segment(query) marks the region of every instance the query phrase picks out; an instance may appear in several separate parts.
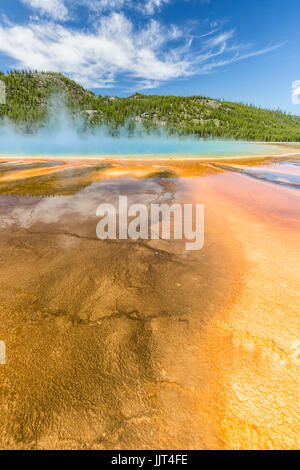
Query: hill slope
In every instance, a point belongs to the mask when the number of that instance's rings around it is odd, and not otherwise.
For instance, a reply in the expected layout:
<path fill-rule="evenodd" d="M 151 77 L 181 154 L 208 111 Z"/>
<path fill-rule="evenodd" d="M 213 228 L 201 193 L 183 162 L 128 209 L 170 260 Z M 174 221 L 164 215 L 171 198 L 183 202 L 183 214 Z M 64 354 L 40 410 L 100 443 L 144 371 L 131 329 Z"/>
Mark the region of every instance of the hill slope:
<path fill-rule="evenodd" d="M 128 98 L 103 97 L 97 96 L 61 74 L 49 72 L 25 72 L 18 72 L 0 73 L 0 79 L 6 84 L 6 105 L 0 105 L 0 118 L 7 117 L 12 121 L 30 131 L 37 126 L 44 124 L 53 95 L 59 94 L 59 103 L 63 94 L 67 108 L 76 116 L 81 115 L 87 126 L 97 126 L 105 124 L 114 132 L 118 132 L 119 128 L 125 124 L 131 131 L 138 122 L 146 128 L 150 128 L 163 126 L 169 133 L 176 133 L 206 137 L 230 138 L 263 141 L 300 141 L 300 118 L 276 111 L 271 111 L 241 104 L 215 100 L 209 98 L 198 96 L 187 97 L 146 95 L 136 94 Z"/>

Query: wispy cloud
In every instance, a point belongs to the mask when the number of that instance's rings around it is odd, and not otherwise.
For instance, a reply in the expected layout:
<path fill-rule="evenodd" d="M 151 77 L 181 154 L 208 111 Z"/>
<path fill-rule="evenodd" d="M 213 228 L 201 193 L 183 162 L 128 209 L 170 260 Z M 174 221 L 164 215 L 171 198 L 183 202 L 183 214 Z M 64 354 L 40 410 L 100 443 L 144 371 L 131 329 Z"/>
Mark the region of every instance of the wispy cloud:
<path fill-rule="evenodd" d="M 146 89 L 158 87 L 163 82 L 209 73 L 216 69 L 238 61 L 268 53 L 281 45 L 275 45 L 260 49 L 238 43 L 234 30 L 221 30 L 221 26 L 198 34 L 181 26 L 171 24 L 163 25 L 149 16 L 140 24 L 126 16 L 125 12 L 117 11 L 108 12 L 93 19 L 93 24 L 86 24 L 78 28 L 70 27 L 68 23 L 61 23 L 61 19 L 68 19 L 68 10 L 58 10 L 57 5 L 64 6 L 61 0 L 21 0 L 36 8 L 40 8 L 40 12 L 52 17 L 37 21 L 31 20 L 26 24 L 16 24 L 0 21 L 0 51 L 14 61 L 15 67 L 62 72 L 88 88 L 101 88 L 118 86 L 122 82 L 135 81 L 136 85 L 135 89 Z M 133 0 L 79 0 L 73 2 L 86 2 L 104 6 L 109 3 L 118 7 Z M 153 7 L 158 8 L 168 0 L 151 0 Z M 150 0 L 145 0 L 144 5 L 148 4 Z M 42 3 L 47 11 L 42 8 Z"/>
<path fill-rule="evenodd" d="M 6 25 L 0 26 L 0 51 L 4 53 L 15 60 L 18 67 L 28 67 L 43 70 L 61 71 L 88 87 L 104 87 L 114 85 L 116 74 L 125 74 L 146 80 L 163 81 L 188 75 L 192 73 L 188 59 L 179 54 L 174 54 L 170 59 L 168 47 L 173 40 L 173 30 L 168 30 L 155 21 L 150 21 L 147 26 L 140 29 L 134 29 L 132 22 L 120 13 L 115 13 L 102 18 L 92 32 L 84 32 L 70 29 L 64 26 L 49 22 L 30 23 L 26 26 L 16 25 Z"/>
<path fill-rule="evenodd" d="M 297 105 L 300 104 L 300 80 L 297 80 L 292 83 L 292 91 L 291 89 L 292 95 L 292 100 L 293 104 Z"/>
<path fill-rule="evenodd" d="M 81 5 L 94 13 L 100 14 L 110 12 L 120 12 L 123 10 L 134 10 L 144 15 L 149 16 L 153 15 L 167 5 L 174 3 L 180 0 L 19 0 L 24 4 L 33 9 L 42 16 L 46 15 L 55 19 L 64 21 L 71 16 L 70 12 L 77 6 Z M 197 1 L 201 3 L 210 3 L 210 0 L 183 0 L 186 2 L 193 1 Z"/>
<path fill-rule="evenodd" d="M 218 61 L 209 61 L 200 67 L 199 73 L 209 73 L 213 70 L 217 68 L 223 67 L 236 62 L 252 58 L 258 56 L 266 54 L 282 47 L 283 43 L 279 44 L 276 44 L 262 49 L 250 51 L 247 53 L 241 53 L 241 50 L 245 48 L 245 46 L 240 46 L 238 45 L 229 47 L 226 53 L 230 52 L 234 54 Z M 222 55 L 223 51 L 224 43 L 222 47 L 215 55 Z"/>
<path fill-rule="evenodd" d="M 32 9 L 38 11 L 42 15 L 46 15 L 51 17 L 56 20 L 65 20 L 68 15 L 68 10 L 65 5 L 64 0 L 21 0 L 21 2 Z"/>
<path fill-rule="evenodd" d="M 120 11 L 123 9 L 134 9 L 146 15 L 153 15 L 157 11 L 161 9 L 165 5 L 174 2 L 174 0 L 73 0 L 73 3 L 83 5 L 92 10 L 99 13 L 103 12 L 116 11 Z M 66 2 L 71 1 L 69 0 L 65 0 Z"/>
<path fill-rule="evenodd" d="M 151 15 L 154 14 L 155 11 L 163 7 L 164 5 L 165 4 L 170 3 L 170 0 L 147 0 L 143 3 L 145 3 L 144 9 L 145 7 L 145 12 Z M 140 4 L 140 8 L 144 6 Z"/>
<path fill-rule="evenodd" d="M 138 82 L 135 82 L 133 86 L 126 89 L 127 92 L 135 92 L 139 91 L 152 89 L 156 89 L 159 87 L 161 82 L 160 81 L 150 80 L 142 80 Z"/>
<path fill-rule="evenodd" d="M 215 36 L 207 41 L 207 45 L 210 46 L 217 46 L 221 44 L 226 44 L 234 35 L 234 30 L 230 30 L 230 31 L 223 32 Z"/>

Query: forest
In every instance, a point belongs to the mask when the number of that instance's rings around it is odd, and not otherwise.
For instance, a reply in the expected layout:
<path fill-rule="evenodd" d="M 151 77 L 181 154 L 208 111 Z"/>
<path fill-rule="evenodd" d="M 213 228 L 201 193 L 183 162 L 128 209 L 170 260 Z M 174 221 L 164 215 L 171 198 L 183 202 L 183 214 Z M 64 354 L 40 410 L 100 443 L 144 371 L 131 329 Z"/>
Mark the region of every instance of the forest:
<path fill-rule="evenodd" d="M 228 102 L 201 96 L 192 96 L 186 97 L 174 96 L 145 95 L 137 93 L 129 97 L 103 96 L 97 95 L 81 86 L 60 73 L 31 71 L 18 71 L 0 72 L 0 79 L 5 83 L 6 91 L 6 104 L 0 105 L 0 122 L 4 122 L 8 119 L 17 128 L 25 132 L 33 132 L 38 128 L 45 125 L 49 116 L 49 110 L 59 108 L 63 104 L 74 119 L 81 118 L 84 125 L 90 128 L 106 125 L 113 135 L 118 135 L 119 130 L 125 127 L 129 134 L 134 132 L 137 127 L 142 127 L 146 131 L 163 128 L 168 134 L 189 135 L 205 138 L 226 138 L 268 142 L 300 142 L 300 117 L 291 115 L 279 110 L 269 110 L 260 108 L 247 104 Z"/>

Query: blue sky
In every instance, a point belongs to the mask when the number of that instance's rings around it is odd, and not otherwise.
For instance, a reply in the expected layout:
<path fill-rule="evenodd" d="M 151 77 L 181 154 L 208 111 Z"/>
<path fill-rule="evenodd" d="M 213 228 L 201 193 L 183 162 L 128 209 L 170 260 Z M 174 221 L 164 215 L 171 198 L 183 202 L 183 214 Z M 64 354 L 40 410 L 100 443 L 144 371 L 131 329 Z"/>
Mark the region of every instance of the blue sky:
<path fill-rule="evenodd" d="M 19 68 L 60 71 L 98 93 L 125 96 L 137 91 L 154 94 L 205 95 L 228 100 L 246 102 L 275 109 L 279 108 L 295 114 L 300 114 L 300 27 L 300 0 L 0 0 L 0 69 Z"/>

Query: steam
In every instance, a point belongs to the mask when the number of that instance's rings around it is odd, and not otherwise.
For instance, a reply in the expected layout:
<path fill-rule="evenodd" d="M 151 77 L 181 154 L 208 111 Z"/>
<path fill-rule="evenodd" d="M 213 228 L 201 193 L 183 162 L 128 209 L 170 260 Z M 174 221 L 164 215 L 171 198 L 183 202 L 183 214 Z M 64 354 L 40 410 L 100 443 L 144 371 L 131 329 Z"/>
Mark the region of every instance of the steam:
<path fill-rule="evenodd" d="M 145 155 L 236 155 L 262 153 L 266 153 L 266 147 L 248 143 L 227 141 L 206 140 L 189 137 L 169 136 L 165 130 L 147 131 L 140 125 L 136 125 L 134 129 L 127 123 L 113 135 L 111 130 L 106 126 L 91 128 L 86 125 L 86 120 L 80 115 L 74 117 L 63 104 L 59 105 L 56 98 L 50 106 L 47 118 L 43 126 L 31 133 L 26 132 L 12 124 L 9 120 L 4 119 L 0 125 L 0 154 L 7 156 L 16 155 L 44 156 L 49 155 L 80 155 L 84 156 L 101 155 L 105 156 L 112 155 L 128 155 L 132 156 Z"/>

